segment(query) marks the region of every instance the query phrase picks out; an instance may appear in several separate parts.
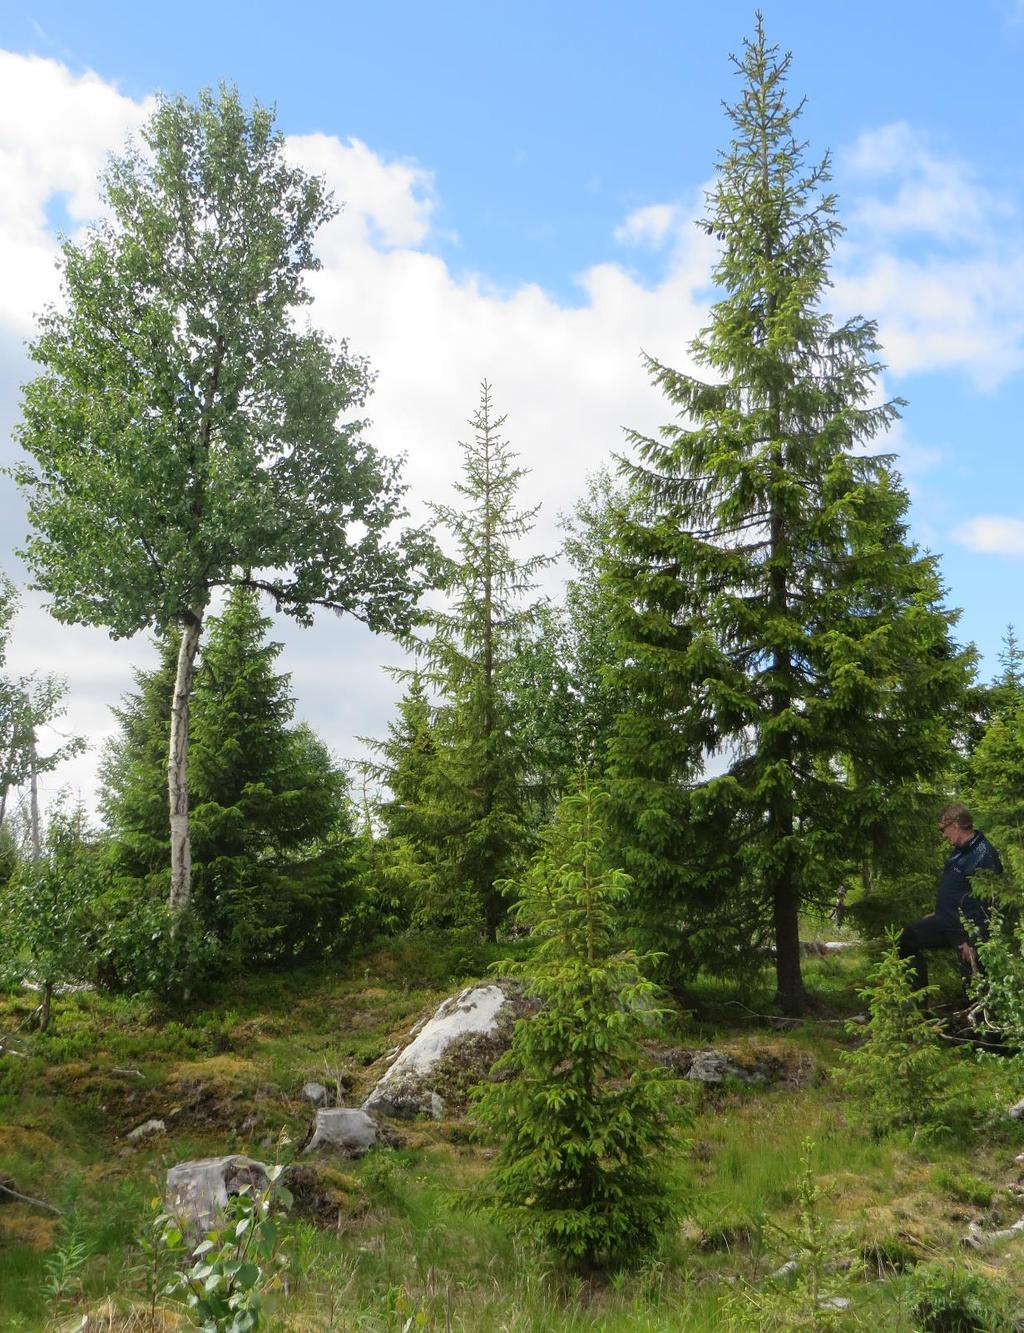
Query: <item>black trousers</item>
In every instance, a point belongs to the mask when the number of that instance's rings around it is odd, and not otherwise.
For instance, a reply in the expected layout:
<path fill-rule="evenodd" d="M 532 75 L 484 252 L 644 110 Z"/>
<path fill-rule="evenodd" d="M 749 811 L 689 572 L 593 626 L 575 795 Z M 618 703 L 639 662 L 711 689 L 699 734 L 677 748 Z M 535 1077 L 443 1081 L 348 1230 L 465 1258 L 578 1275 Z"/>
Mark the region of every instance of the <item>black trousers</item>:
<path fill-rule="evenodd" d="M 964 930 L 959 926 L 953 927 L 941 924 L 933 913 L 905 926 L 897 943 L 898 957 L 912 959 L 914 971 L 914 989 L 921 990 L 928 984 L 926 962 L 923 951 L 930 949 L 950 948 L 955 951 L 965 988 L 973 976 L 973 968 L 960 957 L 959 946 L 965 939 Z"/>

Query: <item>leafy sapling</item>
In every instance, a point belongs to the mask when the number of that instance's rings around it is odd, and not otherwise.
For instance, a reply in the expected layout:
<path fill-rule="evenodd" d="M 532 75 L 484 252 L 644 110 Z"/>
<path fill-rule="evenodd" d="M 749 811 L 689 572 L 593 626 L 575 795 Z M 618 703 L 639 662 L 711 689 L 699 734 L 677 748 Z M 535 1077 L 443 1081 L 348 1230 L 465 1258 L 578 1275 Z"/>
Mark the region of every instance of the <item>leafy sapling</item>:
<path fill-rule="evenodd" d="M 94 964 L 89 945 L 96 880 L 95 850 L 88 845 L 83 812 L 59 807 L 52 813 L 38 860 L 20 860 L 0 903 L 0 963 L 9 977 L 16 980 L 29 975 L 40 990 L 41 1000 L 33 1021 L 43 1033 L 50 1029 L 53 1014 L 52 999 L 58 985 L 86 981 Z"/>
<path fill-rule="evenodd" d="M 1024 1063 L 1024 1018 L 1024 918 L 1011 910 L 1001 908 L 994 911 L 990 917 L 988 938 L 977 945 L 979 970 L 974 979 L 972 1017 L 975 1023 L 998 1033 L 1006 1046 L 1018 1052 L 1017 1060 Z"/>
<path fill-rule="evenodd" d="M 290 1191 L 279 1181 L 286 1167 L 279 1163 L 268 1169 L 266 1185 L 255 1191 L 246 1186 L 231 1202 L 222 1224 L 210 1230 L 193 1252 L 191 1265 L 172 1279 L 168 1291 L 183 1297 L 197 1325 L 206 1333 L 246 1333 L 267 1325 L 268 1295 L 281 1287 L 288 1260 L 279 1224 L 281 1215 L 293 1202 Z M 165 1218 L 165 1244 L 176 1249 L 180 1243 L 180 1229 L 174 1218 Z"/>

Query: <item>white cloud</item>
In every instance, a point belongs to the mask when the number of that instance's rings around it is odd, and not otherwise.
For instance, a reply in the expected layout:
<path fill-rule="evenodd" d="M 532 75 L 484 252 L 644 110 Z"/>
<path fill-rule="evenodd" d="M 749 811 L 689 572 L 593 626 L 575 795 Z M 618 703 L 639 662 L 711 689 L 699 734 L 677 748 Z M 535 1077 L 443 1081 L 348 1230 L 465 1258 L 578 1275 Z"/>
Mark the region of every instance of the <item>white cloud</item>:
<path fill-rule="evenodd" d="M 960 527 L 954 534 L 955 539 L 963 545 L 977 552 L 1009 556 L 1024 556 L 1024 520 L 1007 516 L 989 515 L 976 517 Z"/>
<path fill-rule="evenodd" d="M 874 192 L 855 204 L 849 219 L 851 226 L 867 228 L 877 236 L 919 234 L 942 242 L 967 241 L 976 244 L 981 234 L 991 234 L 994 220 L 1010 211 L 1008 203 L 979 182 L 969 162 L 936 152 L 927 137 L 904 122 L 897 122 L 863 133 L 844 157 L 844 169 Z"/>
<path fill-rule="evenodd" d="M 350 241 L 369 241 L 388 247 L 416 247 L 426 239 L 434 206 L 432 173 L 411 162 L 386 163 L 358 139 L 349 139 L 346 144 L 333 136 L 315 134 L 289 137 L 288 156 L 305 170 L 328 178 L 339 200 L 345 204 L 339 226 Z"/>
<path fill-rule="evenodd" d="M 844 212 L 850 227 L 837 256 L 834 297 L 840 310 L 865 312 L 878 321 L 885 360 L 897 375 L 956 369 L 967 374 L 979 389 L 993 389 L 1024 366 L 1024 231 L 1019 204 L 982 185 L 970 163 L 938 152 L 926 137 L 901 121 L 863 134 L 839 161 L 848 180 Z"/>
<path fill-rule="evenodd" d="M 630 213 L 621 225 L 614 230 L 614 240 L 625 245 L 644 245 L 656 250 L 663 246 L 678 226 L 680 209 L 678 205 L 662 203 L 638 208 Z"/>
<path fill-rule="evenodd" d="M 835 302 L 841 310 L 869 313 L 878 322 L 885 361 L 897 375 L 944 370 L 963 370 L 980 389 L 992 389 L 1024 366 L 1024 247 L 1003 259 L 984 252 L 961 258 L 925 254 L 909 257 L 882 250 L 860 255 L 841 252 L 834 285 Z"/>
<path fill-rule="evenodd" d="M 54 264 L 57 246 L 46 224 L 46 205 L 56 195 L 65 196 L 65 210 L 71 222 L 85 222 L 98 214 L 97 175 L 108 153 L 121 148 L 128 134 L 139 126 L 153 103 L 132 101 L 90 71 L 77 76 L 55 60 L 0 51 L 0 246 L 0 319 L 26 334 L 31 328 L 32 315 L 56 296 L 58 287 Z"/>

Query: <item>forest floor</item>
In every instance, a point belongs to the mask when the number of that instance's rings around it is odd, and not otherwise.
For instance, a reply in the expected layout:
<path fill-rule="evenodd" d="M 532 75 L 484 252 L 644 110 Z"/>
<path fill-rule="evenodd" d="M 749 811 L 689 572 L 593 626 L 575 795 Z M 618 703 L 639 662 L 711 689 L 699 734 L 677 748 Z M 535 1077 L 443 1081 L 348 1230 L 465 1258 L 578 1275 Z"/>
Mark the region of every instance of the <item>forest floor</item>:
<path fill-rule="evenodd" d="M 655 1036 L 662 1045 L 721 1050 L 774 1071 L 765 1084 L 691 1088 L 694 1115 L 677 1163 L 685 1216 L 658 1253 L 640 1272 L 583 1278 L 568 1275 L 465 1204 L 492 1151 L 464 1118 L 400 1125 L 401 1147 L 376 1149 L 358 1161 L 321 1159 L 292 1168 L 295 1205 L 280 1227 L 286 1259 L 266 1327 L 285 1330 L 693 1330 L 835 1328 L 888 1330 L 1024 1328 L 1024 1235 L 975 1251 L 960 1248 L 970 1224 L 1006 1228 L 1020 1218 L 1024 1126 L 1005 1115 L 1019 1095 L 1014 1064 L 998 1058 L 978 1063 L 971 1046 L 951 1042 L 940 1058 L 970 1066 L 971 1111 L 956 1127 L 872 1137 L 835 1072 L 851 1042 L 844 1021 L 864 1007 L 856 992 L 876 951 L 860 946 L 805 962 L 814 1014 L 798 1024 L 771 1019 L 770 977 L 741 1000 L 721 982 L 698 989 Z M 384 1054 L 457 986 L 487 973 L 481 953 L 415 939 L 333 966 L 254 977 L 173 1015 L 134 1000 L 87 992 L 60 997 L 51 1034 L 28 1034 L 32 993 L 0 994 L 0 1068 L 0 1183 L 61 1209 L 59 1217 L 31 1204 L 0 1200 L 0 1330 L 190 1328 L 186 1311 L 161 1295 L 170 1260 L 150 1243 L 168 1166 L 187 1159 L 240 1151 L 264 1161 L 293 1157 L 313 1118 L 299 1091 L 310 1078 L 327 1085 L 333 1101 L 357 1106 Z M 151 1117 L 164 1120 L 167 1132 L 131 1145 L 126 1133 Z M 801 1181 L 804 1161 L 819 1195 L 811 1203 Z M 795 1279 L 771 1276 L 794 1258 L 801 1270 Z M 957 991 L 952 967 L 941 972 L 948 999 Z"/>

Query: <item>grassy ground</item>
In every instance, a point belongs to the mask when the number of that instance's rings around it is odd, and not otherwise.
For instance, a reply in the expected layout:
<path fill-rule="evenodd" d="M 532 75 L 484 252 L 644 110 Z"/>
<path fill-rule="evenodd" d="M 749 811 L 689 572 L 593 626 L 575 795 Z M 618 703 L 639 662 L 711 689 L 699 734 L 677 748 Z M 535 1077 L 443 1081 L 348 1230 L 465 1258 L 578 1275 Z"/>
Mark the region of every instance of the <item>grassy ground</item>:
<path fill-rule="evenodd" d="M 958 1246 L 971 1220 L 993 1228 L 1017 1221 L 1024 1204 L 1008 1187 L 1018 1182 L 1024 1130 L 999 1112 L 1016 1094 L 1005 1061 L 973 1067 L 971 1115 L 955 1134 L 870 1136 L 833 1076 L 868 959 L 862 948 L 806 965 L 816 1002 L 812 1020 L 784 1027 L 772 1019 L 767 989 L 740 998 L 719 982 L 695 992 L 659 1039 L 683 1047 L 719 1046 L 774 1070 L 769 1084 L 701 1090 L 678 1169 L 686 1200 L 683 1223 L 643 1272 L 590 1281 L 568 1276 L 465 1205 L 467 1192 L 485 1168 L 489 1149 L 461 1119 L 401 1127 L 402 1147 L 373 1152 L 359 1162 L 319 1162 L 295 1175 L 297 1203 L 283 1229 L 288 1262 L 268 1327 L 298 1330 L 697 1330 L 837 1327 L 894 1330 L 923 1327 L 911 1312 L 924 1264 L 941 1264 L 940 1283 L 985 1291 L 991 1328 L 1012 1328 L 1013 1317 L 995 1313 L 1003 1292 L 1024 1311 L 1024 1237 L 969 1257 Z M 20 1191 L 61 1208 L 59 1219 L 29 1204 L 0 1203 L 0 1330 L 88 1327 L 189 1327 L 182 1310 L 154 1297 L 167 1273 L 143 1245 L 168 1165 L 189 1158 L 240 1150 L 268 1161 L 283 1134 L 298 1144 L 311 1119 L 297 1092 L 308 1078 L 323 1081 L 344 1104 L 357 1104 L 380 1058 L 456 984 L 482 974 L 485 958 L 453 954 L 429 942 L 400 946 L 335 967 L 249 980 L 184 1013 L 163 1013 L 136 1002 L 85 993 L 58 1000 L 55 1032 L 45 1037 L 17 1033 L 0 1059 L 0 1169 Z M 803 1285 L 770 1278 L 786 1260 L 796 1257 L 849 1305 L 841 1309 L 814 1304 Z M 30 995 L 0 996 L 0 1034 L 15 1031 L 32 1010 Z M 124 1134 L 150 1117 L 164 1118 L 168 1133 L 132 1147 Z M 801 1159 L 809 1141 L 809 1177 L 819 1197 L 801 1195 Z M 972 1061 L 971 1051 L 950 1046 L 948 1060 Z M 957 981 L 950 968 L 943 977 L 951 998 Z"/>

